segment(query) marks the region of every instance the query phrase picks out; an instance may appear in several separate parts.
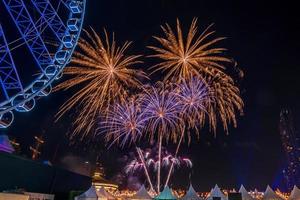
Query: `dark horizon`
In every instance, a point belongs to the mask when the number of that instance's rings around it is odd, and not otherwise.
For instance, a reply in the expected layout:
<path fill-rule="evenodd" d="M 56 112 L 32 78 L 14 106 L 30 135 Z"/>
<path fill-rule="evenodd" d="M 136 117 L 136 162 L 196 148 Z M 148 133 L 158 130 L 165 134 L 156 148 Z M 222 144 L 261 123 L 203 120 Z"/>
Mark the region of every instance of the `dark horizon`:
<path fill-rule="evenodd" d="M 217 132 L 217 139 L 205 130 L 199 142 L 193 142 L 190 147 L 185 144 L 181 151 L 183 155 L 189 156 L 194 164 L 192 171 L 182 171 L 177 174 L 178 178 L 173 180 L 173 186 L 186 188 L 189 184 L 189 174 L 196 190 L 201 191 L 209 191 L 216 183 L 221 187 L 227 188 L 238 187 L 243 183 L 247 189 L 256 189 L 265 190 L 267 184 L 284 189 L 282 171 L 285 165 L 285 158 L 279 133 L 279 115 L 282 108 L 289 107 L 293 112 L 296 128 L 299 128 L 300 94 L 300 81 L 298 76 L 300 62 L 298 58 L 300 43 L 297 38 L 300 33 L 299 27 L 300 19 L 296 11 L 296 5 L 273 2 L 249 1 L 225 1 L 173 0 L 145 0 L 141 1 L 133 0 L 126 2 L 119 0 L 88 0 L 87 5 L 87 13 L 84 26 L 87 30 L 91 26 L 98 32 L 102 32 L 104 27 L 110 32 L 114 32 L 119 45 L 129 39 L 134 42 L 129 53 L 147 53 L 146 45 L 153 44 L 152 35 L 161 34 L 160 25 L 167 22 L 173 26 L 178 17 L 185 30 L 189 27 L 193 18 L 197 17 L 200 32 L 212 23 L 217 36 L 224 36 L 228 38 L 221 45 L 228 49 L 228 55 L 234 58 L 245 75 L 243 80 L 239 81 L 240 90 L 245 104 L 244 115 L 238 118 L 238 128 L 230 127 L 228 137 L 220 127 Z M 69 146 L 65 134 L 71 130 L 71 119 L 67 116 L 55 123 L 55 115 L 62 104 L 69 96 L 71 92 L 58 92 L 40 100 L 34 110 L 29 113 L 16 114 L 16 118 L 14 124 L 6 130 L 0 131 L 16 138 L 22 145 L 22 153 L 29 155 L 28 147 L 33 144 L 33 136 L 43 134 L 46 141 L 43 151 L 43 158 L 59 164 L 68 155 L 78 155 L 84 160 L 95 160 L 95 153 L 82 152 L 82 146 Z M 107 177 L 112 178 L 122 168 L 115 165 L 116 159 L 126 154 L 123 149 L 113 148 L 106 151 L 106 147 L 100 146 L 100 159 L 106 169 Z M 126 149 L 129 153 L 132 149 Z M 174 149 L 173 144 L 170 149 Z"/>

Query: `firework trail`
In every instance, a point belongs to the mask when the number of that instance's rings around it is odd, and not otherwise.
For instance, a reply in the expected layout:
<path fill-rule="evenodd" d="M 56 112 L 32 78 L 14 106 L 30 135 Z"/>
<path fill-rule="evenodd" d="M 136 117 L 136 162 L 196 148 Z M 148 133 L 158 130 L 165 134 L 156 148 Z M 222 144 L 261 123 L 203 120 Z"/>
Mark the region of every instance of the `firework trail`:
<path fill-rule="evenodd" d="M 152 87 L 152 86 L 145 90 L 145 94 L 143 98 L 143 104 L 142 106 L 145 111 L 145 115 L 147 119 L 147 129 L 150 134 L 150 140 L 153 141 L 155 132 L 157 133 L 158 143 L 158 159 L 157 182 L 157 191 L 159 194 L 160 190 L 161 168 L 161 152 L 163 139 L 169 140 L 176 141 L 178 137 L 178 128 L 181 123 L 181 119 L 179 116 L 180 109 L 180 105 L 176 97 L 173 93 L 169 91 L 162 85 L 159 85 L 162 87 Z"/>
<path fill-rule="evenodd" d="M 142 166 L 144 170 L 146 176 L 149 184 L 150 185 L 150 189 L 151 191 L 155 191 L 153 187 L 152 181 L 151 181 L 147 166 L 146 167 L 145 156 L 143 154 L 141 149 L 139 148 L 137 148 L 137 150 L 139 157 L 142 162 Z"/>

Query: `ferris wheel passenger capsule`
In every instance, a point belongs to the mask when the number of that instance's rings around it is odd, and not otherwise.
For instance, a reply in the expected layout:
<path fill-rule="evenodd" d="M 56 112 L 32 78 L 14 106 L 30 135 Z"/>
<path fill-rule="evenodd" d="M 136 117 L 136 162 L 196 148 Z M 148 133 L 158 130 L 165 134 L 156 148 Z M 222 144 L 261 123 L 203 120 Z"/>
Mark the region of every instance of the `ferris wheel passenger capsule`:
<path fill-rule="evenodd" d="M 73 48 L 75 44 L 74 35 L 67 35 L 63 37 L 63 43 L 65 47 L 69 49 L 69 48 Z"/>
<path fill-rule="evenodd" d="M 17 96 L 13 99 L 12 104 L 12 105 L 17 108 L 15 110 L 18 112 L 28 112 L 32 110 L 35 106 L 35 100 L 34 98 L 27 100 L 27 96 L 29 96 L 29 94 L 21 94 Z"/>
<path fill-rule="evenodd" d="M 69 55 L 69 51 L 65 50 L 61 50 L 57 52 L 55 56 L 56 61 L 60 64 L 62 64 L 68 61 Z"/>
<path fill-rule="evenodd" d="M 10 111 L 11 112 L 7 112 L 5 113 L 0 115 L 0 128 L 5 128 L 9 127 L 12 123 L 14 119 L 14 116 L 12 112 Z"/>
<path fill-rule="evenodd" d="M 79 30 L 79 20 L 76 18 L 72 18 L 68 20 L 67 25 L 69 30 L 74 32 L 78 32 Z"/>
<path fill-rule="evenodd" d="M 58 66 L 54 65 L 50 65 L 48 66 L 47 66 L 45 70 L 45 74 L 49 79 L 56 75 L 58 70 Z"/>
<path fill-rule="evenodd" d="M 81 3 L 78 1 L 74 1 L 70 2 L 69 6 L 72 13 L 74 14 L 78 14 L 82 12 L 82 10 Z"/>
<path fill-rule="evenodd" d="M 48 80 L 39 80 L 35 81 L 31 89 L 33 93 L 34 93 L 38 92 L 38 96 L 47 96 L 51 93 L 52 89 L 52 87 L 49 83 L 48 85 Z"/>

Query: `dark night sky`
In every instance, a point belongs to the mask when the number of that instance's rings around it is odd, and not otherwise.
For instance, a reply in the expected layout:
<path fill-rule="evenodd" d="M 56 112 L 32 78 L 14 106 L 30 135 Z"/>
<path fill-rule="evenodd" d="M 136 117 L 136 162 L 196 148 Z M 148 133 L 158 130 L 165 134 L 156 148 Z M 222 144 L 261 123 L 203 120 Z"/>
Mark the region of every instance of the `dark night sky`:
<path fill-rule="evenodd" d="M 300 100 L 300 82 L 298 74 L 300 65 L 299 56 L 300 43 L 298 40 L 300 19 L 296 9 L 296 5 L 280 3 L 273 1 L 238 1 L 230 0 L 224 1 L 176 0 L 88 0 L 85 27 L 91 26 L 101 32 L 103 27 L 115 32 L 118 41 L 134 40 L 132 52 L 146 53 L 145 46 L 153 42 L 151 36 L 160 32 L 160 24 L 167 22 L 174 24 L 177 16 L 187 28 L 194 16 L 199 18 L 199 26 L 202 30 L 213 22 L 218 36 L 225 36 L 229 39 L 222 43 L 229 51 L 229 55 L 235 58 L 239 65 L 245 73 L 245 77 L 241 84 L 242 95 L 245 102 L 245 116 L 239 118 L 237 129 L 231 129 L 228 137 L 220 128 L 216 139 L 212 138 L 205 132 L 199 142 L 183 148 L 182 154 L 191 157 L 194 163 L 192 178 L 195 188 L 201 191 L 209 189 L 216 183 L 224 187 L 238 187 L 242 182 L 247 187 L 264 189 L 267 184 L 277 185 L 284 162 L 284 156 L 278 131 L 279 113 L 282 106 L 288 106 L 292 108 L 297 122 L 299 122 Z M 52 160 L 58 146 L 56 161 L 71 152 L 87 158 L 89 154 L 81 151 L 81 147 L 71 147 L 66 144 L 65 135 L 71 125 L 68 117 L 54 124 L 54 116 L 60 106 L 70 94 L 59 92 L 39 101 L 37 107 L 33 112 L 22 114 L 17 114 L 15 122 L 12 127 L 7 130 L 7 134 L 15 136 L 22 144 L 25 150 L 32 141 L 32 135 L 44 132 L 47 143 L 44 149 L 44 158 Z M 118 169 L 113 165 L 116 156 L 121 155 L 120 150 L 113 149 L 103 153 L 102 158 L 108 174 L 113 175 Z M 174 186 L 186 187 L 188 183 L 188 173 L 183 172 L 178 174 L 181 179 L 174 182 Z"/>

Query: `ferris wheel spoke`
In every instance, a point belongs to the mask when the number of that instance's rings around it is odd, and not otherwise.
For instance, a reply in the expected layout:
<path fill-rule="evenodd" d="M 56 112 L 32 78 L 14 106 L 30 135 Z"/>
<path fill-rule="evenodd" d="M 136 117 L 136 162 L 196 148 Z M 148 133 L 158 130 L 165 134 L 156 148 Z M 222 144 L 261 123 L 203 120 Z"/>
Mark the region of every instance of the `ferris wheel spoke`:
<path fill-rule="evenodd" d="M 69 4 L 70 4 L 72 0 L 63 0 L 59 1 L 66 7 L 69 8 Z"/>
<path fill-rule="evenodd" d="M 41 17 L 42 18 L 46 21 L 48 25 L 56 36 L 59 41 L 63 42 L 63 38 L 66 34 L 67 29 L 60 17 L 58 15 L 56 11 L 53 7 L 49 0 L 31 0 L 37 11 L 40 13 Z"/>
<path fill-rule="evenodd" d="M 2 89 L 3 93 L 4 91 L 4 95 L 8 100 L 10 97 L 10 92 L 12 91 L 17 92 L 21 92 L 23 91 L 23 87 L 22 85 L 19 77 L 13 60 L 11 54 L 10 50 L 9 50 L 7 41 L 2 28 L 1 23 L 0 26 L 0 81 Z"/>
<path fill-rule="evenodd" d="M 41 39 L 41 34 L 38 30 L 29 13 L 23 1 L 24 0 L 3 0 L 5 6 L 13 20 L 21 35 L 25 41 L 37 64 L 43 73 L 44 73 L 45 68 L 49 65 L 53 64 L 53 60 L 50 55 L 47 48 L 46 47 L 42 38 Z M 31 30 L 33 31 L 28 31 Z"/>

